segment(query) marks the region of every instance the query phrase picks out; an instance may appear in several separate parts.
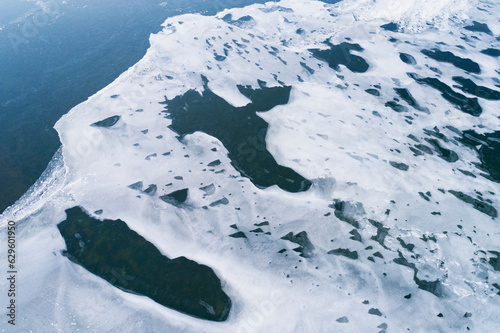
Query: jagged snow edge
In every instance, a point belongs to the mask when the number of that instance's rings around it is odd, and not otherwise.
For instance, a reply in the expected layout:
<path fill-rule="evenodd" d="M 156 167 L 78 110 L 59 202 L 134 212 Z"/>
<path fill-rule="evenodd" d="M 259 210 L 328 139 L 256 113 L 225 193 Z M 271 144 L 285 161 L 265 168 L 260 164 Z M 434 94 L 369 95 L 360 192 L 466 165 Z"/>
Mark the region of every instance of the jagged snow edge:
<path fill-rule="evenodd" d="M 398 23 L 399 27 L 405 32 L 410 33 L 418 33 L 430 28 L 435 28 L 441 30 L 449 30 L 449 21 L 462 22 L 470 18 L 467 13 L 480 2 L 477 0 L 410 0 L 406 1 L 394 0 L 344 0 L 337 4 L 332 13 L 339 14 L 351 13 L 356 21 L 363 21 L 367 22 L 377 20 L 383 20 Z"/>

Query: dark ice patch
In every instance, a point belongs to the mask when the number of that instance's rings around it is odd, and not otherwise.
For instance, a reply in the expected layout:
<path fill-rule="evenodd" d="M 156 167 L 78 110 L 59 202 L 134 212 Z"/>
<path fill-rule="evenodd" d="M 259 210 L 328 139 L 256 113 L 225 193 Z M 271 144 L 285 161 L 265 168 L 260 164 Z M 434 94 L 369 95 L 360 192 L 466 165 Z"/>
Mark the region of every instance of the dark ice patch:
<path fill-rule="evenodd" d="M 154 157 L 157 157 L 157 155 L 158 154 L 154 153 L 152 154 L 151 154 L 145 157 L 147 158 L 144 159 L 148 160 L 150 160 Z"/>
<path fill-rule="evenodd" d="M 435 126 L 434 128 L 430 129 L 423 129 L 423 131 L 426 135 L 434 137 L 441 140 L 445 142 L 449 142 L 449 140 L 444 134 L 440 132 L 439 128 Z"/>
<path fill-rule="evenodd" d="M 453 163 L 459 160 L 459 158 L 458 154 L 453 151 L 446 148 L 442 147 L 436 139 L 432 139 L 426 138 L 425 140 L 430 143 L 438 154 L 439 157 L 446 161 L 450 163 Z"/>
<path fill-rule="evenodd" d="M 454 134 L 462 135 L 462 132 L 460 130 L 453 126 L 449 125 L 445 126 L 445 128 L 449 130 L 451 130 L 449 131 L 456 133 Z"/>
<path fill-rule="evenodd" d="M 388 31 L 397 32 L 399 29 L 399 27 L 397 23 L 392 22 L 379 26 L 383 29 Z"/>
<path fill-rule="evenodd" d="M 403 256 L 401 252 L 398 249 L 398 253 L 399 257 L 394 259 L 393 261 L 398 264 L 401 265 L 414 269 L 416 268 L 415 264 L 411 263 L 409 263 L 407 259 Z"/>
<path fill-rule="evenodd" d="M 417 137 L 416 138 L 413 134 L 409 134 L 407 137 L 411 139 L 416 142 L 420 142 Z"/>
<path fill-rule="evenodd" d="M 350 237 L 351 240 L 362 242 L 362 238 L 360 234 L 356 229 L 352 229 L 349 233 L 353 236 Z"/>
<path fill-rule="evenodd" d="M 398 96 L 402 99 L 409 105 L 415 109 L 422 112 L 429 113 L 430 113 L 428 109 L 419 105 L 419 104 L 412 95 L 408 89 L 404 88 L 394 88 L 394 89 Z"/>
<path fill-rule="evenodd" d="M 418 238 L 426 242 L 431 241 L 433 241 L 435 244 L 437 241 L 437 240 L 435 236 L 436 235 L 430 234 L 431 235 L 427 234 L 423 234 L 422 237 Z"/>
<path fill-rule="evenodd" d="M 300 65 L 310 73 L 308 74 L 312 74 L 311 75 L 315 73 L 315 70 L 310 67 L 305 63 L 304 62 L 300 62 Z"/>
<path fill-rule="evenodd" d="M 229 237 L 236 238 L 245 238 L 245 239 L 247 238 L 245 234 L 243 232 L 239 231 L 239 232 L 234 233 L 230 235 L 229 236 Z"/>
<path fill-rule="evenodd" d="M 385 106 L 390 108 L 396 112 L 400 113 L 403 112 L 408 112 L 408 108 L 394 101 L 389 101 L 385 103 Z"/>
<path fill-rule="evenodd" d="M 322 0 L 320 1 L 326 3 L 331 4 L 335 4 L 343 0 Z M 333 14 L 329 14 L 332 15 L 333 17 Z"/>
<path fill-rule="evenodd" d="M 440 297 L 443 295 L 442 291 L 442 287 L 441 283 L 439 279 L 432 281 L 422 280 L 417 277 L 418 270 L 414 263 L 410 263 L 402 254 L 398 249 L 399 257 L 392 260 L 397 264 L 411 268 L 414 272 L 413 280 L 417 285 L 420 289 L 427 291 L 435 295 L 435 296 Z"/>
<path fill-rule="evenodd" d="M 369 221 L 376 229 L 377 227 L 377 234 L 376 236 L 372 236 L 371 239 L 377 242 L 386 249 L 385 243 L 384 245 L 385 237 L 389 234 L 388 232 L 390 229 L 383 226 L 383 224 L 377 221 L 369 219 Z"/>
<path fill-rule="evenodd" d="M 495 218 L 498 216 L 497 210 L 492 206 L 488 204 L 481 200 L 476 199 L 464 193 L 459 191 L 449 190 L 448 192 L 452 194 L 459 199 L 464 202 L 468 204 L 472 205 L 473 208 L 489 216 Z"/>
<path fill-rule="evenodd" d="M 225 60 L 226 58 L 226 56 L 220 55 L 214 52 L 214 58 L 215 60 L 220 62 Z"/>
<path fill-rule="evenodd" d="M 150 184 L 147 189 L 143 191 L 143 193 L 150 196 L 154 196 L 156 194 L 157 190 L 157 186 L 154 184 Z"/>
<path fill-rule="evenodd" d="M 419 150 L 413 147 L 408 147 L 414 154 L 414 156 L 419 156 L 424 155 L 422 154 L 424 153 Z"/>
<path fill-rule="evenodd" d="M 258 227 L 265 226 L 269 226 L 269 222 L 265 221 L 264 222 L 258 223 L 253 224 Z"/>
<path fill-rule="evenodd" d="M 375 308 L 370 308 L 368 312 L 370 314 L 378 316 L 382 316 L 382 314 L 380 310 Z"/>
<path fill-rule="evenodd" d="M 466 170 L 460 169 L 458 167 L 458 171 L 459 171 L 463 174 L 467 176 L 474 177 L 472 178 L 477 178 L 476 175 L 475 175 L 471 172 Z"/>
<path fill-rule="evenodd" d="M 397 239 L 403 248 L 407 249 L 408 251 L 412 252 L 415 246 L 415 245 L 410 243 L 406 243 L 402 238 L 398 237 Z"/>
<path fill-rule="evenodd" d="M 198 318 L 216 321 L 223 321 L 227 319 L 231 308 L 231 301 L 222 289 L 220 280 L 211 268 L 197 263 L 184 257 L 170 259 L 162 254 L 154 245 L 129 228 L 123 220 L 98 220 L 91 217 L 78 207 L 66 210 L 67 218 L 57 226 L 65 241 L 67 250 L 62 252 L 67 258 L 110 283 L 114 286 L 126 292 L 143 295 L 164 306 Z"/>
<path fill-rule="evenodd" d="M 500 272 L 500 252 L 494 251 L 487 251 L 490 253 L 494 255 L 495 255 L 495 257 L 491 257 L 488 262 L 494 269 L 495 270 Z"/>
<path fill-rule="evenodd" d="M 231 160 L 231 164 L 244 176 L 249 178 L 257 187 L 264 188 L 277 184 L 281 189 L 291 192 L 299 192 L 308 190 L 312 183 L 290 168 L 279 165 L 267 149 L 265 139 L 269 124 L 255 113 L 270 110 L 276 106 L 288 103 L 291 87 L 287 86 L 254 88 L 238 86 L 239 91 L 253 102 L 241 107 L 235 107 L 228 103 L 222 98 L 212 92 L 208 86 L 208 80 L 202 76 L 205 83 L 203 93 L 191 89 L 184 94 L 163 102 L 172 120 L 171 129 L 182 136 L 200 131 L 217 138 L 222 142 L 228 151 L 228 156 Z"/>
<path fill-rule="evenodd" d="M 491 133 L 479 134 L 472 130 L 468 130 L 463 133 L 463 137 L 459 140 L 466 145 L 474 149 L 478 153 L 480 161 L 481 161 L 480 168 L 488 172 L 490 176 L 482 175 L 496 182 L 500 182 L 500 131 L 493 132 Z"/>
<path fill-rule="evenodd" d="M 225 205 L 229 204 L 229 200 L 227 198 L 223 198 L 221 199 L 220 199 L 211 203 L 209 206 L 212 207 L 216 207 L 221 205 Z"/>
<path fill-rule="evenodd" d="M 468 26 L 464 27 L 464 29 L 469 31 L 476 32 L 482 32 L 487 34 L 492 35 L 492 33 L 487 24 L 483 23 L 480 23 L 476 21 L 473 21 L 473 25 Z"/>
<path fill-rule="evenodd" d="M 214 194 L 216 189 L 214 185 L 215 184 L 211 184 L 198 188 L 201 190 L 206 193 L 204 194 L 206 195 L 210 195 Z"/>
<path fill-rule="evenodd" d="M 407 64 L 412 65 L 416 65 L 417 63 L 415 59 L 412 55 L 405 53 L 400 53 L 399 56 L 401 60 L 402 61 Z"/>
<path fill-rule="evenodd" d="M 400 170 L 402 171 L 406 171 L 410 168 L 409 167 L 407 164 L 401 162 L 389 161 L 389 164 L 395 168 Z"/>
<path fill-rule="evenodd" d="M 365 212 L 362 203 L 354 203 L 337 200 L 328 207 L 335 209 L 334 214 L 338 219 L 345 222 L 350 224 L 356 228 L 359 228 L 359 222 L 355 220 L 354 216 L 366 213 Z"/>
<path fill-rule="evenodd" d="M 143 186 L 143 182 L 141 181 L 134 183 L 127 186 L 128 187 L 135 190 L 142 190 Z"/>
<path fill-rule="evenodd" d="M 289 241 L 299 245 L 300 247 L 296 249 L 293 249 L 301 254 L 299 255 L 305 258 L 309 258 L 312 257 L 314 249 L 315 248 L 311 241 L 310 241 L 308 236 L 306 232 L 302 231 L 303 232 L 300 232 L 295 235 L 291 232 L 284 236 L 280 238 Z"/>
<path fill-rule="evenodd" d="M 236 20 L 233 20 L 231 14 L 227 14 L 221 19 L 224 21 L 229 24 L 236 26 L 243 29 L 250 29 L 254 27 L 255 27 L 256 23 L 255 19 L 251 16 L 247 15 L 248 16 L 243 16 Z"/>
<path fill-rule="evenodd" d="M 451 63 L 456 67 L 465 70 L 465 71 L 477 74 L 481 73 L 480 65 L 470 59 L 460 57 L 456 56 L 451 52 L 447 51 L 442 51 L 438 49 L 426 50 L 428 49 L 424 49 L 420 51 L 425 55 L 437 61 L 442 62 Z"/>
<path fill-rule="evenodd" d="M 267 86 L 267 82 L 265 81 L 263 81 L 259 79 L 257 79 L 257 82 L 260 88 L 266 88 Z"/>
<path fill-rule="evenodd" d="M 429 202 L 430 200 L 430 198 L 422 192 L 418 192 L 418 193 L 422 199 L 423 199 Z"/>
<path fill-rule="evenodd" d="M 347 317 L 346 316 L 342 316 L 344 317 L 341 317 L 337 319 L 336 318 L 336 322 L 341 323 L 348 323 L 349 321 Z"/>
<path fill-rule="evenodd" d="M 442 285 L 439 279 L 438 279 L 434 281 L 429 281 L 421 279 L 418 278 L 416 272 L 414 275 L 414 280 L 418 287 L 423 290 L 427 291 L 433 294 L 438 297 L 442 297 L 443 296 Z"/>
<path fill-rule="evenodd" d="M 108 128 L 113 126 L 119 121 L 121 117 L 117 115 L 110 117 L 94 123 L 89 126 L 95 127 L 99 127 Z"/>
<path fill-rule="evenodd" d="M 497 293 L 497 295 L 500 295 L 500 285 L 498 283 L 494 283 L 492 284 L 494 288 L 495 287 L 498 291 L 499 290 Z"/>
<path fill-rule="evenodd" d="M 351 50 L 358 51 L 363 51 L 364 49 L 358 44 L 353 44 L 345 42 L 335 45 L 328 41 L 323 42 L 331 48 L 326 50 L 316 49 L 309 49 L 313 56 L 318 59 L 327 62 L 330 68 L 337 70 L 339 65 L 344 65 L 353 72 L 358 73 L 363 73 L 367 71 L 369 67 L 368 63 L 361 57 L 350 53 Z"/>
<path fill-rule="evenodd" d="M 327 252 L 327 254 L 331 254 L 341 256 L 347 257 L 347 258 L 355 260 L 358 259 L 358 255 L 357 251 L 350 251 L 349 249 L 345 249 L 340 248 L 333 250 Z"/>
<path fill-rule="evenodd" d="M 217 166 L 221 164 L 221 161 L 217 159 L 218 160 L 215 160 L 207 164 L 209 165 L 206 166 L 210 167 L 214 167 Z"/>
<path fill-rule="evenodd" d="M 481 51 L 480 52 L 486 55 L 493 57 L 500 57 L 500 51 L 499 49 L 489 48 Z"/>
<path fill-rule="evenodd" d="M 237 46 L 244 49 L 247 48 L 247 45 L 239 43 L 237 40 L 233 39 L 232 38 L 232 42 Z M 242 53 L 237 53 L 240 54 Z"/>
<path fill-rule="evenodd" d="M 414 73 L 408 73 L 408 76 L 414 79 L 418 83 L 424 85 L 428 85 L 437 90 L 441 92 L 441 96 L 449 102 L 453 104 L 460 110 L 463 112 L 471 115 L 477 117 L 482 114 L 482 109 L 479 103 L 477 98 L 469 98 L 463 95 L 456 92 L 447 85 L 436 78 L 421 78 L 418 74 Z"/>
<path fill-rule="evenodd" d="M 430 70 L 439 75 L 442 75 L 441 69 L 440 71 L 438 68 L 426 65 Z"/>
<path fill-rule="evenodd" d="M 421 151 L 430 155 L 433 155 L 433 151 L 427 146 L 422 144 L 419 144 L 415 145 L 415 148 L 419 149 Z"/>
<path fill-rule="evenodd" d="M 178 206 L 184 203 L 187 199 L 189 190 L 187 188 L 179 190 L 178 190 L 162 196 L 160 196 L 160 199 L 167 203 L 171 204 L 175 206 Z"/>
<path fill-rule="evenodd" d="M 486 87 L 476 85 L 472 80 L 462 77 L 456 76 L 452 79 L 461 85 L 460 86 L 456 85 L 452 87 L 458 88 L 463 91 L 481 98 L 489 100 L 500 100 L 500 92 Z"/>
<path fill-rule="evenodd" d="M 365 92 L 374 96 L 380 96 L 380 94 L 379 90 L 370 88 L 371 89 L 366 89 Z"/>
<path fill-rule="evenodd" d="M 397 94 L 399 96 L 404 100 L 411 106 L 414 107 L 418 104 L 411 94 L 408 89 L 404 88 L 394 88 L 394 90 Z"/>

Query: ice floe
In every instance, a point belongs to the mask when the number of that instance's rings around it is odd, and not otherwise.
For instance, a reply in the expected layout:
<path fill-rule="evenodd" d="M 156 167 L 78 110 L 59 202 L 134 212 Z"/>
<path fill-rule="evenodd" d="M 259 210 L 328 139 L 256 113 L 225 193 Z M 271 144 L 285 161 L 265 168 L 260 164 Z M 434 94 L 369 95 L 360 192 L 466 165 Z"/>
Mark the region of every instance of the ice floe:
<path fill-rule="evenodd" d="M 43 331 L 116 331 L 235 332 L 496 331 L 500 306 L 499 245 L 498 133 L 500 126 L 498 97 L 500 63 L 493 50 L 499 50 L 498 3 L 490 1 L 343 1 L 333 5 L 311 0 L 285 0 L 227 10 L 214 16 L 184 15 L 166 20 L 163 31 L 150 37 L 151 46 L 144 58 L 101 91 L 73 109 L 55 124 L 63 147 L 42 179 L 20 202 L 2 214 L 2 229 L 8 219 L 18 220 L 20 309 L 19 328 Z M 197 319 L 155 303 L 152 299 L 119 289 L 61 255 L 67 247 L 57 225 L 66 219 L 65 210 L 80 206 L 97 221 L 121 220 L 167 258 L 184 257 L 212 268 L 233 305 L 225 322 L 211 322 Z M 232 122 L 213 115 L 218 111 L 243 115 Z M 210 314 L 212 305 L 199 301 Z"/>

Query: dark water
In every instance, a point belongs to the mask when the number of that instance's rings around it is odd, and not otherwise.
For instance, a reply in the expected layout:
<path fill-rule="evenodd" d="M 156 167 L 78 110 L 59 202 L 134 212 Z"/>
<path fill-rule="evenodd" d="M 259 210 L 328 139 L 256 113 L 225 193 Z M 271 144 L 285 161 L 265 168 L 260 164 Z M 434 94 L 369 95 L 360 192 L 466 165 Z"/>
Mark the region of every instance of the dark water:
<path fill-rule="evenodd" d="M 477 166 L 482 170 L 489 174 L 480 174 L 500 184 L 500 131 L 496 131 L 491 133 L 479 134 L 472 130 L 468 130 L 463 133 L 463 137 L 461 138 L 461 142 L 477 151 L 481 164 Z"/>
<path fill-rule="evenodd" d="M 464 29 L 475 32 L 482 32 L 487 34 L 492 35 L 492 33 L 487 24 L 482 23 L 474 21 L 473 20 L 473 25 L 464 27 Z"/>
<path fill-rule="evenodd" d="M 364 49 L 358 44 L 353 44 L 345 42 L 335 45 L 331 44 L 328 40 L 324 42 L 331 48 L 329 50 L 313 49 L 308 50 L 313 54 L 313 56 L 320 60 L 326 61 L 332 69 L 337 69 L 340 64 L 344 65 L 353 72 L 358 73 L 363 73 L 367 71 L 369 67 L 368 63 L 361 57 L 350 53 L 351 49 L 352 50 L 360 52 Z"/>
<path fill-rule="evenodd" d="M 45 0 L 46 10 L 18 0 L 2 0 L 0 6 L 0 61 L 0 213 L 12 204 L 37 180 L 60 145 L 57 134 L 53 127 L 56 121 L 65 113 L 104 87 L 143 57 L 149 45 L 149 34 L 158 32 L 166 18 L 185 13 L 199 13 L 212 15 L 225 8 L 245 6 L 252 3 L 265 2 L 264 0 L 224 0 L 220 1 L 202 0 L 169 0 L 161 7 L 162 0 L 132 0 L 128 1 L 108 0 L 76 0 L 63 4 L 58 0 Z M 8 23 L 31 9 L 32 13 L 15 24 Z"/>
<path fill-rule="evenodd" d="M 397 23 L 392 22 L 390 23 L 379 26 L 385 30 L 389 31 L 396 32 L 399 30 L 399 27 Z"/>
<path fill-rule="evenodd" d="M 250 87 L 238 86 L 239 91 L 252 101 L 248 105 L 241 107 L 234 107 L 209 89 L 207 80 L 204 76 L 205 86 L 202 93 L 191 89 L 183 95 L 165 101 L 166 112 L 172 120 L 170 128 L 180 135 L 184 136 L 198 131 L 206 133 L 219 139 L 229 152 L 228 156 L 231 160 L 231 164 L 244 176 L 249 178 L 257 187 L 265 188 L 277 184 L 281 189 L 291 192 L 299 192 L 308 190 L 312 183 L 290 168 L 279 165 L 267 149 L 265 140 L 268 127 L 268 123 L 255 113 L 268 111 L 278 105 L 288 104 L 291 86 L 266 87 L 265 82 L 259 80 L 260 88 L 255 90 Z"/>
<path fill-rule="evenodd" d="M 79 207 L 74 207 L 65 211 L 68 219 L 58 224 L 58 228 L 65 241 L 67 249 L 64 253 L 69 259 L 117 287 L 125 291 L 146 296 L 162 305 L 199 318 L 216 321 L 223 321 L 227 319 L 231 306 L 231 301 L 222 289 L 220 280 L 211 268 L 197 263 L 184 257 L 170 259 L 161 254 L 159 250 L 151 243 L 129 228 L 123 220 L 98 220 L 91 217 Z"/>
<path fill-rule="evenodd" d="M 459 84 L 461 85 L 456 87 L 465 92 L 469 94 L 474 95 L 481 98 L 491 100 L 500 100 L 500 92 L 483 86 L 479 86 L 470 79 L 458 76 L 456 76 L 452 79 Z"/>
<path fill-rule="evenodd" d="M 442 51 L 438 49 L 427 50 L 425 49 L 420 51 L 425 55 L 437 61 L 442 62 L 451 63 L 456 67 L 464 70 L 465 71 L 477 74 L 481 74 L 481 69 L 478 63 L 472 60 L 467 58 L 463 58 L 456 56 L 450 51 Z"/>
<path fill-rule="evenodd" d="M 441 92 L 442 97 L 449 102 L 453 104 L 460 110 L 465 113 L 469 114 L 476 117 L 479 117 L 483 111 L 481 107 L 477 98 L 470 98 L 454 91 L 453 89 L 438 79 L 433 77 L 422 78 L 418 74 L 414 73 L 407 73 L 409 77 L 413 78 L 416 82 L 423 85 L 427 85 Z"/>

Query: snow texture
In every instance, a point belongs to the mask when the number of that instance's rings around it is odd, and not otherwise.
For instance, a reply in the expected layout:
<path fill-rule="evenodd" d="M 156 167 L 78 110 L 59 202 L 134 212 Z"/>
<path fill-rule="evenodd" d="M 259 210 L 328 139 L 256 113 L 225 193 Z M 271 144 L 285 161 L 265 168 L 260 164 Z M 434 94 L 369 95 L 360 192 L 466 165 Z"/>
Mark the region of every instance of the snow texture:
<path fill-rule="evenodd" d="M 20 314 L 17 326 L 25 332 L 450 332 L 450 331 L 495 332 L 500 324 L 499 209 L 499 179 L 495 179 L 494 162 L 480 155 L 489 150 L 495 153 L 500 125 L 499 100 L 484 98 L 486 90 L 460 88 L 466 79 L 491 91 L 485 95 L 490 98 L 500 91 L 500 58 L 480 52 L 487 49 L 500 49 L 500 32 L 498 1 L 441 1 L 347 0 L 333 5 L 311 0 L 286 0 L 225 11 L 210 17 L 192 14 L 170 18 L 164 23 L 164 30 L 150 37 L 151 46 L 144 57 L 111 84 L 66 114 L 56 125 L 63 147 L 42 178 L 17 204 L 5 211 L 0 221 L 2 230 L 9 219 L 18 220 Z M 56 225 L 66 219 L 65 209 L 80 205 L 96 218 L 124 221 L 168 258 L 183 256 L 213 269 L 234 305 L 227 321 L 220 323 L 202 321 L 154 303 L 151 299 L 119 290 L 60 254 L 66 247 Z M 193 90 L 203 93 L 205 85 L 237 110 L 252 101 L 237 88 L 265 89 L 265 87 L 292 86 L 288 103 L 257 113 L 269 125 L 264 135 L 267 149 L 279 165 L 290 168 L 313 184 L 307 191 L 291 193 L 276 186 L 256 187 L 247 176 L 233 166 L 221 139 L 199 131 L 181 137 L 172 130 L 168 108 L 162 103 Z M 456 66 L 453 61 L 439 61 L 423 54 L 422 50 L 439 50 L 479 64 L 480 73 L 472 73 Z M 331 50 L 330 57 L 344 57 L 333 67 L 310 50 Z M 163 199 L 165 196 L 188 188 L 186 199 L 176 204 Z M 364 60 L 369 66 L 366 71 L 350 71 L 351 61 Z M 472 20 L 487 25 L 491 32 L 474 31 Z M 241 153 L 253 156 L 251 142 L 242 146 Z M 359 46 L 333 49 L 332 46 L 358 44 Z M 6 262 L 6 251 L 0 251 L 0 262 Z M 210 125 L 211 119 L 202 117 L 197 121 Z M 380 27 L 394 22 L 392 31 Z M 7 287 L 5 279 L 0 284 L 2 291 Z"/>

